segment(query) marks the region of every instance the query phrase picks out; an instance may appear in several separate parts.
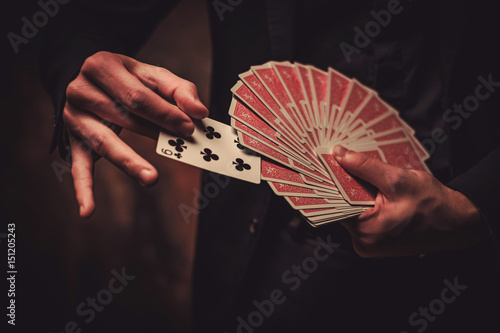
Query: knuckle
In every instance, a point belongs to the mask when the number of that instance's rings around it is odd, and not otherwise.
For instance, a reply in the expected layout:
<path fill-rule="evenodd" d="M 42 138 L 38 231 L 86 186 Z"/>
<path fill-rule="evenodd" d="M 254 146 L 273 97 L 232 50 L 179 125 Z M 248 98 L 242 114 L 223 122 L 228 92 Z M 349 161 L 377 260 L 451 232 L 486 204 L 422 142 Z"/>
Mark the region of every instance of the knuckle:
<path fill-rule="evenodd" d="M 412 170 L 408 173 L 410 173 L 411 177 L 420 183 L 427 183 L 430 181 L 432 181 L 436 179 L 425 171 L 417 170 Z"/>
<path fill-rule="evenodd" d="M 107 153 L 107 147 L 105 143 L 106 142 L 106 138 L 104 134 L 97 132 L 95 132 L 89 135 L 90 146 L 94 152 L 95 151 L 98 155 L 102 156 L 105 156 Z"/>
<path fill-rule="evenodd" d="M 144 64 L 132 58 L 124 56 L 120 59 L 121 64 L 127 69 L 126 70 L 135 75 L 141 75 L 141 76 L 145 75 L 145 71 Z"/>
<path fill-rule="evenodd" d="M 372 163 L 372 159 L 369 155 L 365 154 L 360 154 L 358 158 L 357 165 L 358 163 L 359 168 L 363 169 L 368 168 L 370 168 Z"/>
<path fill-rule="evenodd" d="M 143 107 L 144 107 L 146 100 L 147 95 L 145 91 L 139 88 L 131 88 L 126 94 L 124 103 L 128 108 L 135 109 L 139 109 Z"/>
<path fill-rule="evenodd" d="M 80 97 L 81 92 L 75 79 L 71 82 L 68 85 L 66 89 L 66 99 L 70 101 L 79 99 Z"/>
<path fill-rule="evenodd" d="M 171 72 L 165 68 L 164 67 L 154 66 L 153 72 L 159 77 L 163 77 L 165 75 L 172 75 L 172 72 Z"/>
<path fill-rule="evenodd" d="M 406 189 L 409 182 L 410 173 L 405 170 L 401 169 L 397 169 L 385 175 L 388 183 L 391 187 L 394 193 L 395 192 L 400 192 Z"/>
<path fill-rule="evenodd" d="M 70 110 L 67 105 L 66 105 L 63 111 L 63 120 L 66 125 L 70 125 L 72 123 L 73 117 L 73 116 Z"/>
<path fill-rule="evenodd" d="M 88 75 L 93 73 L 99 70 L 104 67 L 106 63 L 110 58 L 112 54 L 108 52 L 104 51 L 100 51 L 86 58 L 81 68 L 81 73 L 85 75 Z"/>
<path fill-rule="evenodd" d="M 197 88 L 195 84 L 189 81 L 185 81 L 184 86 L 186 90 L 193 94 L 197 94 Z"/>
<path fill-rule="evenodd" d="M 409 173 L 411 177 L 412 183 L 413 184 L 415 184 L 414 188 L 414 192 L 417 193 L 422 193 L 422 190 L 427 189 L 433 189 L 440 188 L 440 183 L 436 178 L 424 171 L 416 170 L 410 170 Z"/>
<path fill-rule="evenodd" d="M 150 89 L 158 94 L 159 88 L 159 83 L 165 76 L 169 72 L 164 68 L 139 62 L 130 62 L 125 65 L 129 71 L 133 73 L 140 78 L 143 83 Z"/>
<path fill-rule="evenodd" d="M 189 81 L 185 81 L 186 88 L 193 91 L 197 90 L 197 88 L 195 84 L 193 82 Z"/>
<path fill-rule="evenodd" d="M 76 132 L 78 127 L 78 122 L 76 118 L 78 116 L 76 116 L 68 105 L 68 103 L 66 103 L 65 107 L 64 107 L 62 116 L 64 125 L 66 126 L 66 128 L 72 132 Z"/>
<path fill-rule="evenodd" d="M 87 75 L 92 73 L 97 69 L 99 68 L 100 64 L 100 57 L 96 55 L 95 55 L 88 57 L 84 62 L 81 68 L 81 72 L 83 75 Z"/>
<path fill-rule="evenodd" d="M 89 89 L 82 89 L 82 85 L 77 82 L 73 81 L 68 86 L 66 90 L 66 97 L 68 102 L 75 106 L 80 107 L 87 111 L 94 113 L 94 110 L 104 110 L 103 105 L 106 103 L 102 99 L 93 97 L 89 92 Z"/>
<path fill-rule="evenodd" d="M 409 173 L 402 169 L 399 169 L 393 172 L 394 179 L 393 177 L 393 183 L 398 187 L 403 187 L 408 183 Z"/>
<path fill-rule="evenodd" d="M 100 52 L 96 52 L 92 57 L 93 57 L 101 61 L 103 61 L 107 60 L 114 55 L 110 52 L 106 51 L 98 51 Z"/>

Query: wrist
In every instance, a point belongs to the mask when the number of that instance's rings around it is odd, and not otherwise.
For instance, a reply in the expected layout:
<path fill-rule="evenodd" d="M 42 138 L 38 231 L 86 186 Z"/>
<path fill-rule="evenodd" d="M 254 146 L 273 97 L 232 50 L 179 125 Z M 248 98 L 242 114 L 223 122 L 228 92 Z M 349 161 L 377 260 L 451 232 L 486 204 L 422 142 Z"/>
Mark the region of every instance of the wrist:
<path fill-rule="evenodd" d="M 485 223 L 481 216 L 481 213 L 478 207 L 466 196 L 460 192 L 447 188 L 448 194 L 447 203 L 449 203 L 449 207 L 444 217 L 449 223 L 449 230 L 455 237 L 457 241 L 465 246 L 472 245 L 485 238 Z"/>

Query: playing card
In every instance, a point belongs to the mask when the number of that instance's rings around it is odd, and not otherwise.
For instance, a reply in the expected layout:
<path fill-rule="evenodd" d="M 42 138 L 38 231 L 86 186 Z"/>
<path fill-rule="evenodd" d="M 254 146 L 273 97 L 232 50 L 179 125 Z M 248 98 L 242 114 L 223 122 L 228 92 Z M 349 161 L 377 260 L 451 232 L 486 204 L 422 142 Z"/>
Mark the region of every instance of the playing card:
<path fill-rule="evenodd" d="M 300 149 L 295 142 L 289 140 L 287 136 L 280 133 L 270 126 L 261 118 L 244 105 L 237 99 L 233 99 L 229 111 L 230 116 L 242 123 L 260 135 L 271 141 L 275 144 L 279 146 L 280 149 L 303 163 L 307 165 L 313 163 L 319 168 L 323 168 L 316 156 Z"/>
<path fill-rule="evenodd" d="M 297 186 L 286 184 L 276 182 L 268 181 L 268 183 L 273 191 L 278 195 L 283 196 L 298 196 L 302 197 L 323 198 L 329 198 L 342 199 L 341 195 L 337 195 L 327 192 L 323 192 L 315 190 Z"/>
<path fill-rule="evenodd" d="M 344 216 L 347 214 L 359 215 L 367 209 L 357 206 L 353 206 L 350 208 L 325 208 L 303 209 L 298 211 L 306 217 L 317 217 L 318 219 L 322 219 L 333 216 Z"/>
<path fill-rule="evenodd" d="M 330 125 L 335 124 L 336 117 L 339 116 L 339 111 L 347 94 L 349 87 L 351 83 L 351 80 L 340 73 L 329 67 L 328 72 L 328 77 L 327 96 L 325 117 L 328 121 L 326 126 L 327 128 L 327 132 L 326 136 L 329 138 L 334 135 L 336 131 L 334 127 Z"/>
<path fill-rule="evenodd" d="M 265 86 L 261 83 L 255 74 L 251 70 L 246 72 L 239 75 L 239 76 L 244 84 L 252 91 L 267 108 L 277 119 L 276 124 L 285 130 L 284 131 L 290 135 L 290 137 L 302 143 L 306 142 L 303 137 L 299 135 L 292 125 L 293 120 L 285 114 L 283 109 L 279 106 L 267 90 Z M 239 96 L 242 100 L 246 102 L 246 98 Z"/>
<path fill-rule="evenodd" d="M 310 181 L 306 182 L 303 177 L 303 175 L 295 171 L 272 162 L 262 158 L 261 166 L 262 178 L 264 180 L 280 183 L 292 185 L 309 189 L 316 190 L 322 192 L 326 192 L 337 195 L 339 194 L 338 189 L 332 184 L 317 181 L 309 177 Z"/>
<path fill-rule="evenodd" d="M 411 141 L 407 139 L 397 140 L 390 142 L 381 143 L 378 147 L 383 154 L 387 163 L 394 166 L 405 169 L 412 169 L 425 171 L 430 173 L 430 170 L 428 168 L 418 155 L 417 151 Z"/>
<path fill-rule="evenodd" d="M 297 210 L 305 209 L 324 208 L 337 208 L 335 209 L 350 208 L 351 207 L 345 200 L 341 199 L 314 198 L 307 197 L 288 196 L 283 197 L 289 202 L 292 207 Z"/>
<path fill-rule="evenodd" d="M 261 162 L 261 178 L 267 181 L 275 194 L 283 197 L 313 226 L 322 225 L 359 215 L 374 205 L 378 189 L 365 181 L 352 176 L 338 164 L 332 153 L 334 145 L 341 145 L 355 151 L 365 153 L 399 168 L 429 171 L 425 163 L 429 155 L 415 137 L 415 131 L 401 118 L 396 110 L 382 100 L 375 91 L 363 85 L 354 78 L 349 78 L 332 68 L 324 71 L 313 66 L 297 63 L 272 61 L 259 66 L 252 66 L 250 70 L 239 75 L 240 79 L 232 89 L 233 98 L 229 111 L 232 127 L 236 129 L 240 144 L 265 157 Z"/>
<path fill-rule="evenodd" d="M 352 205 L 373 205 L 378 190 L 370 184 L 358 178 L 352 176 L 340 166 L 333 155 L 332 149 L 324 148 L 318 148 L 317 151 L 320 158 L 324 163 L 339 190 L 345 199 Z M 383 158 L 379 152 L 375 150 L 371 151 L 365 151 L 363 152 L 377 158 L 383 160 Z"/>
<path fill-rule="evenodd" d="M 304 102 L 306 103 L 309 110 L 312 123 L 315 129 L 319 129 L 319 111 L 317 107 L 314 102 L 315 99 L 313 93 L 314 93 L 311 80 L 310 71 L 308 67 L 299 63 L 294 63 L 297 70 L 300 83 L 300 87 L 303 93 L 304 97 Z"/>
<path fill-rule="evenodd" d="M 311 103 L 313 105 L 313 109 L 315 113 L 315 117 L 317 120 L 317 125 L 321 130 L 319 135 L 320 145 L 321 146 L 325 145 L 326 127 L 328 118 L 326 113 L 327 109 L 326 102 L 327 104 L 327 96 L 328 74 L 325 72 L 312 66 L 307 66 L 309 73 L 309 79 L 311 84 L 313 97 Z"/>
<path fill-rule="evenodd" d="M 391 107 L 384 103 L 375 95 L 371 95 L 365 104 L 356 111 L 352 117 L 354 119 L 349 123 L 345 124 L 346 129 L 343 136 L 338 138 L 340 141 L 344 137 L 368 124 L 372 123 L 378 119 L 391 113 L 395 113 Z"/>
<path fill-rule="evenodd" d="M 195 130 L 192 136 L 188 138 L 183 138 L 164 132 L 160 132 L 156 150 L 159 155 L 169 158 L 210 171 L 257 184 L 260 183 L 261 175 L 261 158 L 244 147 L 239 143 L 236 131 L 230 126 L 205 117 L 202 121 L 195 120 Z"/>
<path fill-rule="evenodd" d="M 281 82 L 291 101 L 289 106 L 294 108 L 297 112 L 296 113 L 307 132 L 313 132 L 313 127 L 312 115 L 309 111 L 307 100 L 302 89 L 302 87 L 299 76 L 294 65 L 288 62 L 280 62 L 282 63 L 273 62 L 271 64 Z"/>
<path fill-rule="evenodd" d="M 277 75 L 270 64 L 266 64 L 259 66 L 252 66 L 251 69 L 256 76 L 279 106 L 282 111 L 282 113 L 289 122 L 299 137 L 307 137 L 305 126 L 296 113 L 289 106 L 293 104 L 292 102 L 282 85 Z"/>
<path fill-rule="evenodd" d="M 352 80 L 346 96 L 343 100 L 343 102 L 335 117 L 334 124 L 332 125 L 335 131 L 330 131 L 327 137 L 329 143 L 335 143 L 337 138 L 342 137 L 346 130 L 346 128 L 353 116 L 359 108 L 363 107 L 368 101 L 370 96 L 374 94 L 371 90 L 363 86 L 356 80 Z"/>
<path fill-rule="evenodd" d="M 329 177 L 322 174 L 312 169 L 307 167 L 285 155 L 276 148 L 278 147 L 273 147 L 274 144 L 266 139 L 261 137 L 259 140 L 247 134 L 242 131 L 238 131 L 238 136 L 242 144 L 259 153 L 283 165 L 293 169 L 301 173 L 306 174 L 311 177 L 317 180 L 322 181 L 333 183 Z M 241 127 L 241 123 L 234 122 L 236 126 L 236 124 Z M 255 137 L 259 134 L 254 133 Z"/>

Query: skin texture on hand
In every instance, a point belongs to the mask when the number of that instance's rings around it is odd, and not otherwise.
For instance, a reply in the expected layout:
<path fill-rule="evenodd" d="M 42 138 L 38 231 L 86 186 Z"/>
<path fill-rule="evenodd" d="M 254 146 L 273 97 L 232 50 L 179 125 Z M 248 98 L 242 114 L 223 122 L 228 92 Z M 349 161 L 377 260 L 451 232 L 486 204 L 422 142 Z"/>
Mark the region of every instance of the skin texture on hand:
<path fill-rule="evenodd" d="M 481 222 L 480 213 L 476 206 L 464 195 L 445 186 L 425 171 L 400 169 L 364 154 L 350 151 L 340 146 L 335 146 L 334 155 L 339 164 L 352 175 L 367 181 L 379 189 L 374 206 L 358 217 L 340 223 L 351 233 L 355 251 L 362 257 L 379 257 L 415 255 L 432 252 L 457 249 L 472 245 L 481 239 Z"/>
<path fill-rule="evenodd" d="M 81 217 L 90 217 L 95 209 L 93 194 L 93 169 L 96 156 L 102 156 L 146 187 L 157 183 L 158 172 L 152 165 L 121 140 L 111 127 L 116 125 L 156 140 L 159 130 L 164 129 L 184 137 L 190 136 L 195 129 L 191 118 L 200 119 L 208 117 L 208 109 L 200 102 L 196 86 L 192 83 L 176 76 L 164 68 L 142 63 L 122 55 L 105 52 L 99 52 L 86 59 L 78 75 L 66 88 L 66 102 L 63 112 L 63 120 L 69 135 L 72 154 L 72 176 Z"/>

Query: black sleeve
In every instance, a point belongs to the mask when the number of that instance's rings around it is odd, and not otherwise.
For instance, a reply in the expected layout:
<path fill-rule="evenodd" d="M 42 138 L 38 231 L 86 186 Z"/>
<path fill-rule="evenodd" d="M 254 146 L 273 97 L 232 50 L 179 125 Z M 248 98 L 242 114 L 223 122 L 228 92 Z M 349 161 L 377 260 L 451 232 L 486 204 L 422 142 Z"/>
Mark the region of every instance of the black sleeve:
<path fill-rule="evenodd" d="M 490 231 L 498 242 L 500 234 L 500 199 L 499 191 L 500 187 L 500 179 L 499 175 L 500 169 L 500 148 L 497 148 L 469 170 L 453 179 L 447 186 L 462 193 L 475 203 L 480 210 L 483 218 L 487 224 Z"/>
<path fill-rule="evenodd" d="M 65 101 L 65 91 L 67 86 L 76 76 L 86 58 L 99 51 L 107 51 L 129 55 L 137 51 L 160 21 L 179 1 L 152 0 L 134 1 L 129 0 L 121 1 L 98 1 L 92 0 L 82 1 L 74 0 L 65 5 L 61 5 L 58 15 L 49 24 L 44 34 L 40 58 L 41 77 L 45 88 L 50 94 L 55 107 L 54 120 L 54 133 L 50 149 L 50 153 L 58 146 L 61 157 L 69 162 L 68 153 L 68 142 L 62 121 L 62 112 Z"/>
<path fill-rule="evenodd" d="M 468 113 L 464 116 L 460 115 L 461 121 L 450 128 L 451 140 L 451 162 L 453 179 L 448 186 L 466 195 L 480 210 L 498 245 L 500 238 L 500 131 L 498 127 L 498 111 L 500 107 L 500 49 L 497 42 L 493 42 L 491 38 L 499 31 L 493 3 L 489 2 L 467 0 L 464 17 L 455 19 L 463 22 L 462 38 L 457 54 L 450 88 L 450 109 L 454 104 L 465 105 L 469 102 L 469 106 L 464 109 Z M 470 101 L 479 101 L 474 108 L 470 108 Z M 479 99 L 478 92 L 487 95 Z"/>

